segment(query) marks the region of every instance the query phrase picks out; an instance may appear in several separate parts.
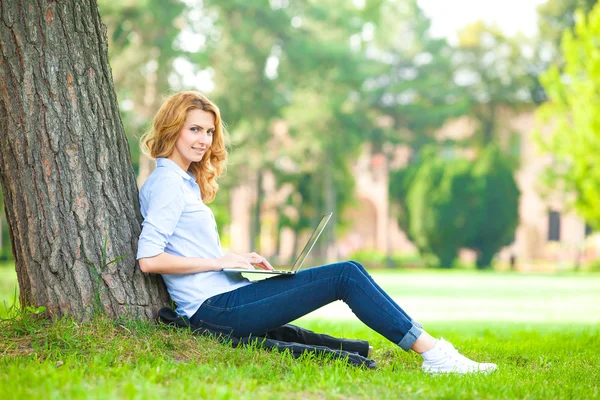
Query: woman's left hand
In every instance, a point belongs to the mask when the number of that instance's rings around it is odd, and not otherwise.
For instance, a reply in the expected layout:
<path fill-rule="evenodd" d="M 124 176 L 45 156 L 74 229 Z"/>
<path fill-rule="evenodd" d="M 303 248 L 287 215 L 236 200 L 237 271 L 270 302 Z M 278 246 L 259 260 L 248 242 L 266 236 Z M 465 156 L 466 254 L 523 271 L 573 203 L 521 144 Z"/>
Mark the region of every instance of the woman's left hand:
<path fill-rule="evenodd" d="M 272 270 L 274 269 L 271 265 L 266 258 L 254 252 L 250 253 L 242 254 L 238 254 L 244 258 L 253 265 L 259 268 L 266 270 Z"/>

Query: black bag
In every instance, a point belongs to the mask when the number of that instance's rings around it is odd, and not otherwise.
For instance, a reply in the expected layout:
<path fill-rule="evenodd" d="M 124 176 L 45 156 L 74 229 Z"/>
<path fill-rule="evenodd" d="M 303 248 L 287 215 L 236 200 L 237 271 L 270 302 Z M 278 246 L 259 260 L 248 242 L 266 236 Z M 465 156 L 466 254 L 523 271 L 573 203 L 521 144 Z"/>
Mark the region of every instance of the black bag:
<path fill-rule="evenodd" d="M 369 343 L 363 340 L 342 339 L 323 334 L 319 334 L 303 328 L 289 324 L 284 325 L 268 332 L 262 336 L 238 337 L 215 330 L 210 324 L 201 321 L 193 327 L 188 317 L 177 314 L 171 307 L 162 307 L 159 312 L 159 321 L 167 325 L 190 329 L 195 334 L 209 335 L 215 337 L 222 342 L 231 343 L 234 348 L 241 345 L 256 344 L 265 349 L 276 349 L 280 351 L 289 350 L 295 359 L 307 352 L 326 355 L 338 359 L 344 359 L 353 365 L 376 369 L 376 362 L 368 357 Z"/>

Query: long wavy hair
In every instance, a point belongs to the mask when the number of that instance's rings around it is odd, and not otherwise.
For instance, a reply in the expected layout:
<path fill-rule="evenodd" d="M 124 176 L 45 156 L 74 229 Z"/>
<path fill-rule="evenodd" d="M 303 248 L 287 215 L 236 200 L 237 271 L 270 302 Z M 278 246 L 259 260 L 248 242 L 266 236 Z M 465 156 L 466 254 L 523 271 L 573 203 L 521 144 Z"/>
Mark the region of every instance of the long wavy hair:
<path fill-rule="evenodd" d="M 219 108 L 205 96 L 195 91 L 185 91 L 173 95 L 165 100 L 155 117 L 151 127 L 140 139 L 143 152 L 153 158 L 168 157 L 173 153 L 176 143 L 189 111 L 197 109 L 212 113 L 215 119 L 215 130 L 213 134 L 213 141 L 200 162 L 192 162 L 188 171 L 193 174 L 200 188 L 203 201 L 207 204 L 213 200 L 219 187 L 217 179 L 224 171 L 226 167 L 227 155 L 226 147 L 227 143 L 226 134 L 221 119 Z"/>

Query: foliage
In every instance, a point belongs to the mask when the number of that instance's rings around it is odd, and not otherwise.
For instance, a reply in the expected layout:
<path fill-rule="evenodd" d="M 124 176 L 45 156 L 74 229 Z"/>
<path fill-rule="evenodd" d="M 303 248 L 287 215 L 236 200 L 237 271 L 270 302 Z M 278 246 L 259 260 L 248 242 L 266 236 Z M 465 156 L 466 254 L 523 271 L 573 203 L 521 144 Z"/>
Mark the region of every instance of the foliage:
<path fill-rule="evenodd" d="M 351 253 L 348 258 L 351 260 L 357 261 L 367 268 L 371 268 L 375 269 L 382 268 L 420 268 L 425 266 L 423 260 L 418 252 L 405 253 L 399 252 L 390 254 L 386 254 L 386 252 L 375 250 L 363 249 Z"/>
<path fill-rule="evenodd" d="M 428 46 L 437 46 L 437 51 L 429 51 L 433 56 L 433 63 L 427 64 L 428 68 L 437 68 L 433 76 L 438 76 L 441 80 L 433 85 L 439 96 L 446 98 L 446 107 L 439 110 L 437 106 L 432 108 L 440 111 L 439 119 L 425 111 L 413 109 L 408 111 L 409 115 L 419 114 L 430 124 L 421 136 L 420 144 L 432 143 L 422 150 L 420 146 L 412 146 L 414 152 L 408 166 L 392 173 L 390 179 L 390 196 L 399 209 L 399 224 L 413 242 L 417 241 L 410 226 L 414 219 L 411 215 L 411 208 L 407 197 L 417 173 L 425 161 L 445 149 L 461 146 L 479 149 L 481 151 L 491 144 L 498 142 L 503 122 L 500 114 L 508 109 L 518 109 L 531 100 L 531 95 L 535 82 L 529 68 L 531 61 L 522 50 L 527 44 L 522 37 L 510 38 L 504 35 L 496 28 L 485 25 L 481 22 L 476 22 L 464 28 L 460 33 L 458 46 L 451 49 L 434 40 L 421 39 Z M 477 124 L 475 134 L 460 141 L 450 141 L 466 136 L 466 132 L 452 132 L 456 135 L 445 143 L 432 134 L 448 118 L 459 114 L 466 115 L 472 118 Z M 450 226 L 437 225 L 437 230 L 431 227 L 430 231 L 441 235 L 443 230 L 455 231 L 451 222 Z M 448 234 L 448 238 L 463 243 L 459 236 Z M 448 243 L 447 259 L 451 257 L 453 244 Z M 417 76 L 421 76 L 424 66 L 417 68 Z M 419 191 L 420 195 L 425 196 L 427 192 Z M 418 103 L 427 107 L 428 103 Z M 437 223 L 446 223 L 441 219 Z M 488 196 L 481 191 L 481 196 Z M 488 261 L 481 260 L 487 265 Z"/>
<path fill-rule="evenodd" d="M 0 186 L 0 261 L 11 260 L 13 259 L 13 257 L 9 235 L 8 224 L 6 220 L 6 216 L 4 206 L 4 201 L 2 188 Z"/>
<path fill-rule="evenodd" d="M 448 160 L 439 158 L 430 160 L 422 165 L 414 179 L 407 196 L 407 208 L 409 212 L 409 228 L 411 235 L 422 254 L 426 262 L 430 265 L 449 268 L 456 257 L 459 249 L 464 246 L 477 231 L 479 224 L 477 217 L 478 212 L 481 207 L 480 189 L 476 180 L 472 178 L 470 161 L 460 158 Z"/>
<path fill-rule="evenodd" d="M 535 81 L 528 68 L 531 62 L 523 49 L 527 43 L 525 38 L 521 37 L 510 38 L 506 36 L 497 28 L 488 26 L 481 22 L 476 22 L 465 27 L 459 34 L 459 45 L 454 54 L 455 66 L 455 73 L 454 78 L 457 84 L 462 87 L 469 102 L 469 109 L 466 114 L 475 118 L 478 123 L 477 132 L 470 142 L 481 149 L 497 139 L 501 109 L 515 109 L 522 105 L 532 101 L 531 90 L 535 85 Z"/>
<path fill-rule="evenodd" d="M 109 44 L 108 48 L 114 86 L 120 104 L 122 119 L 126 132 L 135 172 L 139 174 L 140 152 L 138 138 L 158 109 L 163 96 L 167 95 L 172 89 L 169 80 L 175 73 L 174 61 L 179 57 L 184 58 L 187 53 L 176 44 L 181 31 L 178 22 L 182 20 L 187 6 L 177 0 L 136 0 L 124 2 L 117 2 L 109 0 L 99 0 L 98 4 L 103 22 L 107 26 Z"/>
<path fill-rule="evenodd" d="M 376 123 L 366 134 L 372 145 L 373 153 L 385 151 L 389 144 L 404 144 L 418 152 L 421 147 L 435 141 L 434 133 L 447 119 L 461 115 L 466 111 L 468 103 L 453 80 L 452 50 L 445 39 L 433 38 L 430 33 L 431 22 L 419 7 L 416 0 L 399 2 L 380 2 L 367 9 L 371 19 L 363 28 L 361 45 L 371 62 L 370 72 L 362 88 L 370 109 L 377 112 Z M 373 29 L 372 39 L 368 32 Z"/>
<path fill-rule="evenodd" d="M 368 268 L 379 268 L 385 266 L 387 260 L 387 256 L 384 252 L 375 250 L 364 249 L 356 251 L 349 255 L 349 259 L 353 260 L 360 263 L 364 266 Z"/>
<path fill-rule="evenodd" d="M 280 229 L 286 226 L 299 233 L 309 228 L 323 211 L 334 211 L 337 216 L 353 199 L 351 164 L 363 144 L 370 141 L 373 152 L 383 152 L 391 157 L 395 145 L 404 144 L 412 148 L 418 161 L 421 147 L 436 142 L 434 133 L 448 119 L 469 112 L 481 121 L 482 146 L 489 142 L 497 129 L 495 118 L 496 107 L 506 105 L 513 106 L 526 97 L 524 89 L 529 83 L 517 42 L 482 24 L 475 24 L 464 30 L 458 50 L 451 48 L 445 40 L 430 37 L 430 22 L 414 0 L 400 3 L 376 0 L 366 1 L 363 7 L 341 0 L 322 2 L 249 2 L 240 0 L 169 2 L 137 0 L 121 4 L 101 0 L 102 18 L 108 26 L 114 77 L 124 109 L 124 121 L 130 132 L 138 132 L 153 114 L 162 94 L 187 87 L 180 65 L 188 65 L 192 75 L 201 76 L 215 85 L 211 96 L 221 107 L 232 141 L 231 164 L 213 208 L 222 228 L 228 222 L 230 197 L 223 195 L 241 182 L 254 183 L 258 193 L 253 213 L 253 236 L 258 238 L 265 175 L 273 174 L 278 191 L 291 193 L 279 206 L 280 215 L 291 207 L 299 210 L 294 217 L 284 216 L 278 223 Z M 420 167 L 417 161 L 392 177 L 393 197 L 398 198 L 404 213 L 400 225 L 407 229 L 408 209 L 404 203 L 412 178 Z M 469 84 L 456 84 L 459 75 L 473 78 Z M 278 124 L 286 126 L 284 135 L 276 133 Z M 325 234 L 324 243 L 332 241 L 332 234 Z"/>
<path fill-rule="evenodd" d="M 212 24 L 205 29 L 206 47 L 215 86 L 213 97 L 220 106 L 228 125 L 232 141 L 231 165 L 227 179 L 232 185 L 241 182 L 254 183 L 258 194 L 255 204 L 252 234 L 257 239 L 263 198 L 263 182 L 266 176 L 274 174 L 279 191 L 285 185 L 296 195 L 306 200 L 308 193 L 302 191 L 302 180 L 308 175 L 319 178 L 312 184 L 323 193 L 324 202 L 300 201 L 297 205 L 302 215 L 341 210 L 352 196 L 352 191 L 347 191 L 343 197 L 336 194 L 348 189 L 345 174 L 349 169 L 350 156 L 356 153 L 361 140 L 357 140 L 364 115 L 356 112 L 357 105 L 349 100 L 349 95 L 360 88 L 362 76 L 358 67 L 362 57 L 352 51 L 346 39 L 360 27 L 356 8 L 344 1 L 331 1 L 327 4 L 298 2 L 286 4 L 232 0 L 228 1 L 208 1 L 204 3 L 206 15 L 212 15 Z M 295 232 L 303 230 L 307 225 L 296 218 Z M 314 175 L 314 166 L 324 165 L 318 177 Z M 277 126 L 283 126 L 284 133 L 277 133 Z M 286 163 L 291 166 L 291 170 L 280 167 Z"/>
<path fill-rule="evenodd" d="M 424 163 L 432 161 L 437 155 L 436 146 L 430 145 L 426 146 L 412 158 L 410 163 L 406 167 L 391 172 L 388 191 L 390 200 L 399 209 L 397 213 L 397 221 L 399 226 L 411 241 L 415 241 L 410 229 L 410 210 L 407 204 L 407 196 L 420 168 Z"/>
<path fill-rule="evenodd" d="M 480 182 L 480 195 L 481 207 L 479 219 L 480 223 L 476 232 L 467 243 L 466 247 L 476 250 L 478 254 L 477 261 L 477 268 L 483 268 L 490 267 L 493 256 L 504 246 L 508 245 L 514 241 L 514 235 L 519 219 L 519 199 L 520 193 L 514 178 L 514 171 L 508 159 L 496 145 L 490 145 L 481 155 L 473 166 L 472 174 L 474 179 Z"/>
<path fill-rule="evenodd" d="M 566 31 L 570 31 L 574 28 L 576 21 L 576 9 L 586 14 L 592 9 L 598 0 L 547 0 L 537 8 L 538 20 L 538 25 L 540 33 L 540 40 L 551 45 L 552 59 L 560 58 L 560 47 L 563 36 Z"/>
<path fill-rule="evenodd" d="M 539 142 L 544 152 L 551 154 L 552 162 L 545 172 L 545 181 L 548 192 L 554 194 L 561 192 L 568 194 L 566 200 L 594 229 L 600 229 L 600 167 L 597 161 L 600 144 L 600 96 L 600 54 L 597 49 L 598 34 L 600 36 L 600 6 L 596 6 L 586 17 L 582 12 L 577 13 L 577 21 L 573 31 L 567 31 L 563 37 L 562 50 L 564 61 L 562 73 L 557 65 L 552 67 L 540 78 L 550 100 L 539 109 L 537 114 L 542 124 L 551 126 L 551 132 L 545 136 L 539 132 Z"/>
<path fill-rule="evenodd" d="M 534 79 L 534 86 L 532 89 L 532 96 L 536 104 L 540 104 L 548 100 L 547 95 L 540 81 L 540 76 L 552 65 L 557 65 L 561 70 L 564 63 L 560 48 L 563 35 L 566 31 L 572 30 L 575 24 L 575 13 L 577 8 L 587 14 L 597 2 L 597 0 L 547 0 L 537 7 L 538 35 L 533 47 L 533 58 L 529 67 Z"/>
<path fill-rule="evenodd" d="M 352 160 L 357 156 L 361 142 L 359 133 L 364 122 L 364 115 L 354 112 L 356 106 L 333 96 L 330 98 L 325 94 L 344 89 L 331 85 L 330 91 L 321 93 L 311 90 L 297 90 L 290 105 L 286 107 L 284 115 L 289 125 L 289 136 L 284 140 L 280 141 L 276 151 L 278 157 L 273 170 L 278 181 L 282 187 L 292 187 L 293 191 L 286 201 L 279 206 L 280 212 L 289 215 L 280 222 L 280 228 L 288 227 L 297 233 L 311 229 L 325 212 L 334 211 L 334 217 L 324 234 L 324 238 L 317 243 L 318 249 L 324 250 L 333 240 L 334 227 L 343 222 L 336 216 L 342 216 L 344 208 L 351 204 L 354 198 L 354 179 L 351 167 Z M 307 108 L 307 104 L 312 104 L 314 108 Z"/>
<path fill-rule="evenodd" d="M 464 247 L 476 250 L 478 254 L 477 264 L 478 268 L 489 267 L 493 257 L 500 248 L 512 242 L 518 219 L 519 191 L 513 176 L 514 171 L 509 161 L 497 146 L 491 145 L 476 158 L 475 162 L 459 157 L 444 159 L 431 153 L 421 162 L 408 187 L 406 198 L 406 217 L 404 221 L 412 239 L 421 252 L 425 261 L 430 265 L 448 268 L 452 266 L 459 249 Z"/>

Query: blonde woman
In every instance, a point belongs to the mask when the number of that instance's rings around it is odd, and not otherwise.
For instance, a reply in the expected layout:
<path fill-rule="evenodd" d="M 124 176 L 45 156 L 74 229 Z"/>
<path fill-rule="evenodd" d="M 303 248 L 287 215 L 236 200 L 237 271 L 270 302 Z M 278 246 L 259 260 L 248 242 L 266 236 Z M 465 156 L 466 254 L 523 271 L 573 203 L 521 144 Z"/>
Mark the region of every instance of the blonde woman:
<path fill-rule="evenodd" d="M 144 220 L 140 237 L 137 258 L 143 272 L 161 274 L 179 314 L 187 316 L 192 324 L 207 323 L 215 330 L 237 336 L 261 335 L 336 300 L 343 300 L 361 321 L 406 351 L 413 350 L 423 356 L 423 370 L 433 373 L 460 373 L 489 372 L 497 369 L 495 364 L 475 362 L 463 356 L 448 342 L 431 336 L 382 290 L 358 262 L 348 261 L 303 270 L 292 276 L 278 276 L 252 283 L 238 274 L 225 274 L 222 269 L 273 269 L 268 260 L 257 253 L 222 255 L 217 227 L 213 214 L 207 204 L 214 199 L 218 189 L 217 179 L 222 173 L 226 163 L 225 134 L 218 107 L 198 92 L 187 91 L 176 94 L 166 100 L 155 117 L 151 129 L 142 139 L 143 146 L 149 155 L 157 160 L 157 168 L 140 189 L 140 205 Z"/>

